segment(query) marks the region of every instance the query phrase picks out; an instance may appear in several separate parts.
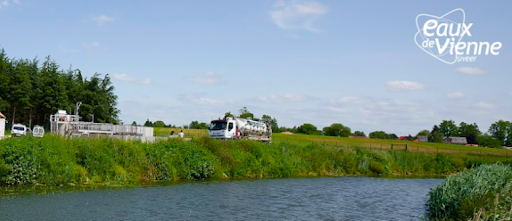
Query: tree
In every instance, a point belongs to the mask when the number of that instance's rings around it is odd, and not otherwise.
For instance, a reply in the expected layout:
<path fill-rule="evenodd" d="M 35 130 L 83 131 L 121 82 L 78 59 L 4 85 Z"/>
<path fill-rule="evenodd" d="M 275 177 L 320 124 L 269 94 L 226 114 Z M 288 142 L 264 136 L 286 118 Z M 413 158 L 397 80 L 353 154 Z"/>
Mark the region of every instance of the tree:
<path fill-rule="evenodd" d="M 332 126 L 322 128 L 325 136 L 335 136 L 346 137 L 350 136 L 351 132 L 351 128 L 347 127 L 340 123 L 334 123 L 330 125 Z"/>
<path fill-rule="evenodd" d="M 145 127 L 152 127 L 153 125 L 153 124 L 148 118 L 144 124 Z"/>
<path fill-rule="evenodd" d="M 510 134 L 512 131 L 512 127 L 511 122 L 507 121 L 499 120 L 491 125 L 488 131 L 490 135 L 501 142 L 501 145 L 511 145 L 512 140 L 512 136 Z"/>
<path fill-rule="evenodd" d="M 133 126 L 137 126 L 137 125 L 136 121 L 133 121 L 132 124 Z"/>
<path fill-rule="evenodd" d="M 427 136 L 427 138 L 430 134 L 430 131 L 426 130 L 423 130 L 419 132 L 418 133 L 416 136 L 416 137 L 421 136 Z"/>
<path fill-rule="evenodd" d="M 394 140 L 398 138 L 399 137 L 395 134 L 394 133 L 390 134 L 387 134 L 387 139 L 389 139 Z"/>
<path fill-rule="evenodd" d="M 240 115 L 238 116 L 241 118 L 248 118 L 248 117 L 252 119 L 253 117 L 254 119 L 254 115 L 250 112 L 248 111 L 247 107 L 243 107 L 243 108 L 239 110 Z"/>
<path fill-rule="evenodd" d="M 356 131 L 352 134 L 355 136 L 359 136 L 366 137 L 365 133 L 361 131 Z"/>
<path fill-rule="evenodd" d="M 208 129 L 209 127 L 209 125 L 208 124 L 203 122 L 201 123 L 200 123 L 197 121 L 193 121 L 189 124 L 188 128 L 193 129 Z"/>
<path fill-rule="evenodd" d="M 317 127 L 311 124 L 307 123 L 305 123 L 297 128 L 297 133 L 310 134 L 308 135 L 315 134 L 317 131 Z"/>
<path fill-rule="evenodd" d="M 501 141 L 495 138 L 494 137 L 487 134 L 483 134 L 485 135 L 479 136 L 477 140 L 479 145 L 485 147 L 494 148 L 498 148 L 502 146 Z"/>
<path fill-rule="evenodd" d="M 199 124 L 197 128 L 198 129 L 208 129 L 209 127 L 209 125 L 207 123 L 203 122 Z"/>
<path fill-rule="evenodd" d="M 458 129 L 453 120 L 443 120 L 439 126 L 439 130 L 443 135 L 445 137 L 454 136 L 458 136 Z"/>
<path fill-rule="evenodd" d="M 470 124 L 466 124 L 465 122 L 461 122 L 459 126 L 459 128 L 458 132 L 459 136 L 466 137 L 468 143 L 471 144 L 477 144 L 477 139 L 481 134 L 477 124 L 476 123 Z"/>
<path fill-rule="evenodd" d="M 153 127 L 166 127 L 166 125 L 163 121 L 159 120 L 157 122 L 156 120 L 153 124 Z"/>
<path fill-rule="evenodd" d="M 197 121 L 193 121 L 189 124 L 189 128 L 192 129 L 198 129 L 199 127 L 199 122 Z"/>
<path fill-rule="evenodd" d="M 276 118 L 272 118 L 270 115 L 266 115 L 264 114 L 261 119 L 263 121 L 269 122 L 271 126 L 272 132 L 274 133 L 278 133 L 280 131 Z"/>
<path fill-rule="evenodd" d="M 430 142 L 441 143 L 443 142 L 443 134 L 440 130 L 440 128 L 436 125 L 434 125 L 434 126 L 428 137 L 428 141 Z"/>
<path fill-rule="evenodd" d="M 226 112 L 224 118 L 230 117 L 234 117 L 234 116 L 231 112 L 227 111 L 229 112 Z"/>
<path fill-rule="evenodd" d="M 281 132 L 290 132 L 295 133 L 296 131 L 296 127 L 294 126 L 293 128 L 281 127 L 280 126 L 278 131 Z M 273 132 L 275 132 L 274 130 Z"/>
<path fill-rule="evenodd" d="M 0 111 L 4 113 L 8 119 L 31 126 L 36 124 L 41 125 L 48 125 L 49 116 L 59 110 L 64 110 L 69 111 L 71 115 L 76 103 L 80 101 L 83 103 L 79 113 L 82 119 L 90 120 L 89 114 L 94 114 L 96 122 L 101 122 L 118 123 L 117 97 L 114 93 L 114 87 L 108 75 L 103 76 L 97 73 L 88 79 L 82 77 L 80 70 L 76 69 L 61 70 L 59 66 L 50 56 L 46 57 L 41 66 L 38 65 L 39 61 L 36 59 L 31 60 L 25 59 L 9 59 L 3 50 L 0 50 Z"/>
<path fill-rule="evenodd" d="M 369 135 L 370 138 L 377 139 L 386 139 L 388 138 L 387 134 L 383 131 L 374 131 L 375 132 L 371 132 Z"/>

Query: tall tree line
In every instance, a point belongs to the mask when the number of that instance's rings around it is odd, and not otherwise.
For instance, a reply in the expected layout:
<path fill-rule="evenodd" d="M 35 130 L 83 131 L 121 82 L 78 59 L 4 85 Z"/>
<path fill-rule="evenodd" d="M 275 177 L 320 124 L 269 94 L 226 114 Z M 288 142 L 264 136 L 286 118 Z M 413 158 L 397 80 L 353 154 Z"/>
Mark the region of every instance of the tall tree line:
<path fill-rule="evenodd" d="M 79 69 L 72 69 L 64 70 L 60 69 L 58 64 L 48 56 L 40 66 L 38 59 L 19 59 L 9 58 L 2 48 L 0 51 L 0 111 L 6 116 L 8 123 L 22 123 L 28 125 L 49 125 L 49 119 L 50 115 L 61 109 L 73 113 L 77 102 L 83 102 L 78 111 L 83 121 L 91 121 L 94 114 L 94 121 L 104 123 L 118 123 L 119 110 L 117 108 L 117 97 L 114 93 L 114 87 L 108 74 L 103 77 L 98 72 L 88 79 L 83 77 Z"/>

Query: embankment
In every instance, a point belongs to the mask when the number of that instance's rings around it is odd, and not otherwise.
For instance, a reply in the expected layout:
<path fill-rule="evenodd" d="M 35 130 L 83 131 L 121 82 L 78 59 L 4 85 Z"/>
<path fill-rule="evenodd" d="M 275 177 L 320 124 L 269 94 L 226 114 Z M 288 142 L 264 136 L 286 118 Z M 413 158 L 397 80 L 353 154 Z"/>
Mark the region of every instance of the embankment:
<path fill-rule="evenodd" d="M 0 185 L 13 185 L 36 184 L 53 186 L 58 185 L 128 185 L 148 181 L 168 181 L 190 179 L 264 178 L 318 176 L 408 176 L 415 175 L 424 176 L 447 175 L 478 165 L 506 161 L 507 157 L 486 155 L 429 153 L 389 150 L 372 150 L 364 148 L 337 148 L 314 143 L 300 144 L 276 142 L 271 145 L 252 141 L 218 141 L 205 137 L 184 141 L 177 139 L 171 139 L 154 143 L 143 143 L 136 141 L 126 141 L 114 139 L 72 139 L 49 135 L 42 138 L 27 137 L 8 139 L 0 141 Z"/>

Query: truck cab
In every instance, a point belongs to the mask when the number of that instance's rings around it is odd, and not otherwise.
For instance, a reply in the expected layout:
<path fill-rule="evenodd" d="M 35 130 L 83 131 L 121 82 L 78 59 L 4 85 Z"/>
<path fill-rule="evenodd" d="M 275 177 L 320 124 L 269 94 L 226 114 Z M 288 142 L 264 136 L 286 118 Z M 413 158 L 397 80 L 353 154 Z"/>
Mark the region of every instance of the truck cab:
<path fill-rule="evenodd" d="M 209 129 L 209 136 L 213 138 L 220 139 L 233 139 L 237 137 L 237 133 L 236 122 L 232 119 L 227 118 L 229 119 L 223 119 L 215 120 L 211 121 Z"/>

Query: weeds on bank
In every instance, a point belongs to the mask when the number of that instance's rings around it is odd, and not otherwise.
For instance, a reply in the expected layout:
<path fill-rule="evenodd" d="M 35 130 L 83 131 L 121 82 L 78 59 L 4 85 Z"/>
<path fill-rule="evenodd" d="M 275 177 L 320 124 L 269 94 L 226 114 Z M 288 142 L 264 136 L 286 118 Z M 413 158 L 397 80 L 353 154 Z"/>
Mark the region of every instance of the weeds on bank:
<path fill-rule="evenodd" d="M 271 144 L 243 140 L 231 141 L 221 141 L 203 137 L 194 138 L 188 142 L 178 139 L 171 139 L 150 143 L 135 141 L 127 141 L 109 138 L 91 139 L 67 138 L 49 135 L 42 138 L 25 137 L 0 140 L 0 185 L 22 185 L 26 184 L 57 185 L 127 185 L 150 181 L 165 181 L 203 179 L 286 177 L 317 176 L 372 176 L 445 175 L 483 164 L 488 164 L 500 161 L 506 162 L 506 157 L 463 154 L 426 153 L 405 151 L 326 146 L 321 143 L 309 142 L 303 144 L 282 142 L 275 142 Z"/>

